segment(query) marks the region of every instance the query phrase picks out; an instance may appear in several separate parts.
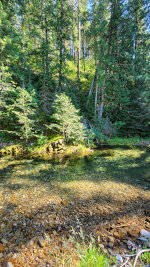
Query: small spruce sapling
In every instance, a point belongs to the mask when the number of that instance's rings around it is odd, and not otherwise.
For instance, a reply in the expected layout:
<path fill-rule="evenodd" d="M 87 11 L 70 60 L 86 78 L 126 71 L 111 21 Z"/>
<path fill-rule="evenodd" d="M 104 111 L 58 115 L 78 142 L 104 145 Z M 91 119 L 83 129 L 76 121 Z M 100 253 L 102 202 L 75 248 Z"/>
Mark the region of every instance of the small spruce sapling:
<path fill-rule="evenodd" d="M 52 122 L 50 126 L 46 126 L 50 129 L 63 135 L 66 142 L 71 142 L 75 144 L 84 142 L 85 136 L 85 130 L 84 126 L 81 121 L 81 116 L 79 116 L 79 110 L 76 109 L 72 103 L 70 98 L 64 93 L 59 94 L 61 95 L 56 95 L 56 98 L 54 102 L 53 107 L 54 112 L 52 117 L 53 123 Z"/>
<path fill-rule="evenodd" d="M 20 136 L 20 138 L 25 140 L 27 144 L 27 142 L 29 138 L 35 135 L 35 131 L 34 126 L 35 126 L 35 122 L 36 116 L 35 118 L 36 112 L 37 104 L 34 94 L 30 94 L 26 89 L 22 88 L 16 88 L 18 89 L 17 94 L 18 92 L 18 96 L 16 100 L 13 105 L 13 112 L 16 116 L 17 120 L 19 124 L 19 130 L 16 134 Z"/>

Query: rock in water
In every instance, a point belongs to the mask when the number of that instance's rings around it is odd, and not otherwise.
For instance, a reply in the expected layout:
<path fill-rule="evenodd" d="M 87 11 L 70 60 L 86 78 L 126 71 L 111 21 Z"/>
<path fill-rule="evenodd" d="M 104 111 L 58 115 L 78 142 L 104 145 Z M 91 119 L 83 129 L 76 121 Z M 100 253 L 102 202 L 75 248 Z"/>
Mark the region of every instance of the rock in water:
<path fill-rule="evenodd" d="M 150 232 L 149 232 L 144 229 L 142 229 L 140 233 L 141 235 L 145 237 L 150 239 Z"/>
<path fill-rule="evenodd" d="M 44 247 L 45 246 L 47 242 L 46 241 L 43 237 L 39 237 L 38 239 L 38 243 L 40 247 Z"/>

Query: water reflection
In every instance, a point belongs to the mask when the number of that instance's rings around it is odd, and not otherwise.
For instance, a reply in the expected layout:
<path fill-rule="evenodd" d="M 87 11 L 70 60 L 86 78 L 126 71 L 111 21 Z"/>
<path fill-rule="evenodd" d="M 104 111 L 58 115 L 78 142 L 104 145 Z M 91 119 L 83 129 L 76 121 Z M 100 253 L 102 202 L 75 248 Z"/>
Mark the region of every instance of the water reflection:
<path fill-rule="evenodd" d="M 128 149 L 118 148 L 113 150 L 111 149 L 103 149 L 95 152 L 91 155 L 86 155 L 82 154 L 78 155 L 73 155 L 69 156 L 64 154 L 48 154 L 29 159 L 13 158 L 8 157 L 0 159 L 0 177 L 5 179 L 9 178 L 9 174 L 20 176 L 23 178 L 34 179 L 45 179 L 45 176 L 51 180 L 56 180 L 61 178 L 61 181 L 64 182 L 68 180 L 90 180 L 99 182 L 104 179 L 116 181 L 120 181 L 124 183 L 135 184 L 141 184 L 141 187 L 144 182 L 149 182 L 148 178 L 150 173 L 150 153 L 148 150 L 132 149 Z"/>

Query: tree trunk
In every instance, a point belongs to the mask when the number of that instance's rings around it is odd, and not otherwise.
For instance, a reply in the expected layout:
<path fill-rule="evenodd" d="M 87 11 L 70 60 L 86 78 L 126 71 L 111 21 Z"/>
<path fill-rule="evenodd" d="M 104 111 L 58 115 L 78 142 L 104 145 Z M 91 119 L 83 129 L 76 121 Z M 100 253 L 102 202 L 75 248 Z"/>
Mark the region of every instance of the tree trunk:
<path fill-rule="evenodd" d="M 97 105 L 98 93 L 99 88 L 98 79 L 98 74 L 97 76 L 96 88 L 95 97 L 95 118 L 96 116 Z"/>
<path fill-rule="evenodd" d="M 84 70 L 84 74 L 85 72 L 85 27 L 82 32 L 82 55 Z"/>
<path fill-rule="evenodd" d="M 80 0 L 78 0 L 78 5 L 77 9 L 78 13 L 78 44 L 77 53 L 78 57 L 77 70 L 78 81 L 80 82 Z"/>
<path fill-rule="evenodd" d="M 59 38 L 60 36 L 60 40 L 59 55 L 59 94 L 62 90 L 62 80 L 63 76 L 62 73 L 62 69 L 63 59 L 62 61 L 63 53 L 63 35 L 62 37 L 63 33 L 63 28 L 62 24 L 63 18 L 63 2 L 62 2 L 63 0 L 60 1 L 61 7 L 60 22 L 60 34 Z"/>
<path fill-rule="evenodd" d="M 104 95 L 105 81 L 106 81 L 105 78 L 104 78 L 102 90 L 101 99 L 101 105 L 99 110 L 98 119 L 102 118 L 103 113 L 104 101 Z"/>
<path fill-rule="evenodd" d="M 95 81 L 96 77 L 96 71 L 93 79 L 92 82 L 89 93 L 87 103 L 86 102 L 86 107 L 88 107 L 89 103 L 89 97 L 92 95 Z"/>

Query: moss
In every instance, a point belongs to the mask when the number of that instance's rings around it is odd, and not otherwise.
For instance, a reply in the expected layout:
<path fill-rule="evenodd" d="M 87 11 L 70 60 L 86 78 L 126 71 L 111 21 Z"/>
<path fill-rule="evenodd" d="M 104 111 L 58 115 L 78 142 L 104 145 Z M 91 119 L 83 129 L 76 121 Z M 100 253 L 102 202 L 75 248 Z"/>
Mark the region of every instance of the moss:
<path fill-rule="evenodd" d="M 87 153 L 88 154 L 94 152 L 89 148 L 86 147 L 86 146 L 79 144 L 81 145 L 73 146 L 68 146 L 66 150 L 66 155 L 75 154 L 86 154 Z"/>
<path fill-rule="evenodd" d="M 62 153 L 64 153 L 66 149 L 64 141 L 64 140 L 61 136 L 57 137 L 59 136 L 55 137 L 53 137 L 50 139 L 52 140 L 47 143 L 41 146 L 34 146 L 29 148 L 30 154 L 32 155 L 39 154 L 37 155 L 41 154 L 58 153 L 64 152 Z"/>
<path fill-rule="evenodd" d="M 41 146 L 34 146 L 36 147 L 29 148 L 30 154 L 34 154 L 32 155 L 37 154 L 52 153 L 53 151 L 53 149 L 51 143 L 50 142 Z"/>
<path fill-rule="evenodd" d="M 80 144 L 76 146 L 71 145 L 67 147 L 62 136 L 55 136 L 54 135 L 50 137 L 50 141 L 45 144 L 37 146 L 33 145 L 29 147 L 25 148 L 24 146 L 18 144 L 5 147 L 0 150 L 0 155 L 3 156 L 11 155 L 12 156 L 23 156 L 25 155 L 33 157 L 46 155 L 55 154 L 63 154 L 68 156 L 73 155 L 71 156 L 80 155 L 87 155 L 92 153 L 93 151 L 85 146 Z"/>
<path fill-rule="evenodd" d="M 64 137 L 59 135 L 54 134 L 48 137 L 48 138 L 50 142 L 54 142 L 58 141 L 62 139 L 64 140 Z"/>
<path fill-rule="evenodd" d="M 8 155 L 15 156 L 19 156 L 27 153 L 27 149 L 24 147 L 20 145 L 9 145 L 11 146 L 6 146 L 6 147 L 1 149 L 0 152 L 1 155 L 4 156 Z"/>

